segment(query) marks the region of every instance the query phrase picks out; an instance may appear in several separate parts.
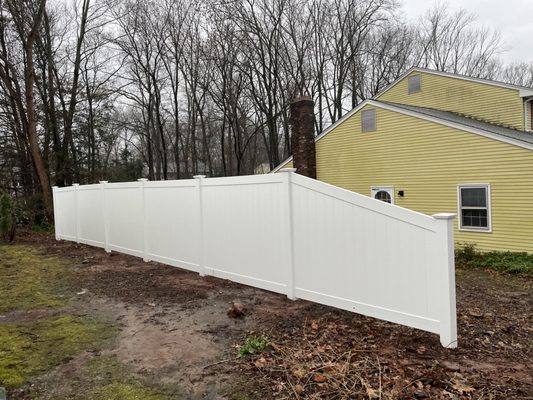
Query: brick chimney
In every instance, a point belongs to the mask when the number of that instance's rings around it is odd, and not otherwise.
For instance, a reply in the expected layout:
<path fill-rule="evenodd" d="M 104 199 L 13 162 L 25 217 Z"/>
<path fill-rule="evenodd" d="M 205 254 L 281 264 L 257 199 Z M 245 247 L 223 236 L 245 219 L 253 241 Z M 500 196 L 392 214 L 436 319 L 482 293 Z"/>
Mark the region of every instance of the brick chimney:
<path fill-rule="evenodd" d="M 291 141 L 293 160 L 293 166 L 299 174 L 316 179 L 316 162 L 314 132 L 315 121 L 314 108 L 314 102 L 309 96 L 302 96 L 294 99 L 290 106 L 290 120 L 292 136 Z"/>

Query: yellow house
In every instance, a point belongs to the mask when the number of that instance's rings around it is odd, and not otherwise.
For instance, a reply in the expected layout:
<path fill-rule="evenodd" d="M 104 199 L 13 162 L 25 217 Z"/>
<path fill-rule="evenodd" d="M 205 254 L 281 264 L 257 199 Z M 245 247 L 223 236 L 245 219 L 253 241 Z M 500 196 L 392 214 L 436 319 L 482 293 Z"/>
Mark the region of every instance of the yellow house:
<path fill-rule="evenodd" d="M 533 253 L 533 140 L 532 115 L 533 89 L 496 82 L 418 68 L 412 68 L 372 99 L 363 102 L 315 138 L 317 178 L 322 181 L 427 214 L 446 212 L 457 213 L 455 240 L 462 243 L 475 243 L 480 250 L 521 251 Z M 292 166 L 292 157 L 272 171 Z"/>

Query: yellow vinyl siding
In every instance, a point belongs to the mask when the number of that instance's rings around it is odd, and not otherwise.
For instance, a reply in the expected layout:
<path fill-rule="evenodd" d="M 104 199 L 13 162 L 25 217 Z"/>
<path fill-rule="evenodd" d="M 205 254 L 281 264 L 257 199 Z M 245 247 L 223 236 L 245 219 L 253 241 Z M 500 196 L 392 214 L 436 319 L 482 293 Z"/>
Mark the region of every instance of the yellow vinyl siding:
<path fill-rule="evenodd" d="M 479 119 L 487 122 L 522 130 L 524 129 L 523 102 L 518 90 L 465 80 L 458 78 L 442 76 L 424 72 L 414 71 L 376 99 L 377 100 L 431 108 L 454 112 Z M 417 74 L 421 74 L 421 91 L 408 95 L 408 77 Z"/>
<path fill-rule="evenodd" d="M 317 172 L 319 180 L 370 196 L 371 186 L 394 186 L 395 204 L 427 214 L 446 212 L 458 213 L 457 202 L 457 185 L 465 183 L 487 183 L 491 185 L 491 195 L 492 233 L 457 231 L 458 219 L 456 219 L 455 242 L 477 243 L 479 250 L 505 250 L 533 252 L 533 151 L 395 112 L 376 107 L 377 131 L 361 133 L 361 110 L 335 128 L 317 142 Z M 398 196 L 398 190 L 404 190 L 404 198 Z M 362 109 L 374 108 L 367 106 Z"/>

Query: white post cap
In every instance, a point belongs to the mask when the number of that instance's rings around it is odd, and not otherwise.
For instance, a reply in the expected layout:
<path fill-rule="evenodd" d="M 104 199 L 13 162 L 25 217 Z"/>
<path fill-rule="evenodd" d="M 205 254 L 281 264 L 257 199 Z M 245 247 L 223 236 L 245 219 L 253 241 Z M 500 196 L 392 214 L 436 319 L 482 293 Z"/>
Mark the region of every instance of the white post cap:
<path fill-rule="evenodd" d="M 433 214 L 432 217 L 436 219 L 443 220 L 451 220 L 455 218 L 456 216 L 456 214 L 452 213 L 440 213 L 436 214 Z"/>

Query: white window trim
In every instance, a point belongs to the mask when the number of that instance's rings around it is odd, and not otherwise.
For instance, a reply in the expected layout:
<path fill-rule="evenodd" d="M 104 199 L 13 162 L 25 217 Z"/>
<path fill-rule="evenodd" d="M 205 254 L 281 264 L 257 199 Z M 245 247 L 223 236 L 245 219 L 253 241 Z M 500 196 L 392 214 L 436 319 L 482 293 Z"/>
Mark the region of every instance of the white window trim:
<path fill-rule="evenodd" d="M 395 204 L 395 195 L 394 186 L 371 186 L 371 191 L 370 195 L 374 200 L 374 191 L 378 191 L 383 190 L 392 192 L 391 193 L 391 203 L 389 204 Z"/>
<path fill-rule="evenodd" d="M 524 102 L 524 123 L 525 131 L 532 132 L 533 130 L 533 98 L 529 98 L 531 99 L 526 99 Z"/>
<path fill-rule="evenodd" d="M 492 215 L 491 192 L 491 185 L 488 183 L 462 183 L 457 185 L 457 197 L 458 223 L 458 230 L 467 232 L 492 233 Z M 461 196 L 461 188 L 486 188 L 487 194 L 487 217 L 488 227 L 486 228 L 462 227 Z"/>

